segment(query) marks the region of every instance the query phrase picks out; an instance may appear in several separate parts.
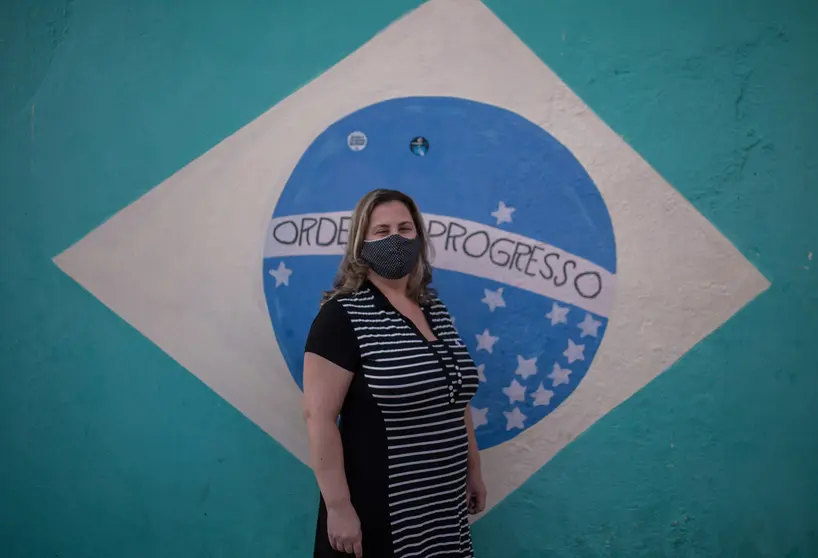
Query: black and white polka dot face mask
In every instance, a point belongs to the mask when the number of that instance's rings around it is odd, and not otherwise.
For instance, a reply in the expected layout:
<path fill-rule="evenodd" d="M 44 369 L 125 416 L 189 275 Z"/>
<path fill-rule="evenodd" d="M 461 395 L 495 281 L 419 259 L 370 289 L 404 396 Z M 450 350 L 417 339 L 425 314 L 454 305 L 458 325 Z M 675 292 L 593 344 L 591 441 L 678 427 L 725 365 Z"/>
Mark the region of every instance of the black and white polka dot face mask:
<path fill-rule="evenodd" d="M 360 257 L 369 264 L 371 269 L 378 275 L 387 279 L 399 279 L 409 274 L 415 266 L 421 247 L 421 237 L 417 236 L 411 240 L 396 233 L 383 239 L 364 241 Z"/>

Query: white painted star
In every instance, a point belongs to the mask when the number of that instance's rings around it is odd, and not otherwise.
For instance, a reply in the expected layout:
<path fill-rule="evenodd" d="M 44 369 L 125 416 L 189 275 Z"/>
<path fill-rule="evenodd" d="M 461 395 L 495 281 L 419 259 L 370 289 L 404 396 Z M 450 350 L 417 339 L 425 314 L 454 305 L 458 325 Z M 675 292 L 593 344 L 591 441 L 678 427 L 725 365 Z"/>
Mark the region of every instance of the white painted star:
<path fill-rule="evenodd" d="M 504 222 L 512 223 L 512 219 L 511 215 L 515 210 L 515 208 L 506 206 L 503 201 L 499 201 L 498 208 L 490 214 L 497 219 L 497 223 L 495 224 L 499 225 Z"/>
<path fill-rule="evenodd" d="M 282 260 L 276 270 L 270 269 L 269 274 L 275 278 L 276 282 L 276 289 L 282 284 L 289 286 L 289 279 L 292 273 L 292 270 L 287 268 Z"/>
<path fill-rule="evenodd" d="M 515 406 L 511 412 L 504 411 L 503 413 L 507 420 L 506 431 L 510 430 L 513 428 L 524 429 L 524 422 L 527 417 Z"/>
<path fill-rule="evenodd" d="M 487 382 L 485 375 L 485 364 L 481 364 L 476 366 L 477 369 L 479 381 L 485 383 Z"/>
<path fill-rule="evenodd" d="M 549 390 L 545 389 L 543 383 L 541 382 L 538 389 L 533 393 L 529 395 L 534 399 L 534 406 L 546 406 L 550 404 L 551 399 L 554 395 L 554 392 Z"/>
<path fill-rule="evenodd" d="M 476 334 L 475 336 L 478 342 L 477 351 L 483 349 L 490 353 L 493 353 L 493 347 L 495 343 L 499 340 L 500 337 L 492 336 L 487 328 L 482 334 Z"/>
<path fill-rule="evenodd" d="M 584 350 L 585 346 L 576 344 L 570 339 L 568 339 L 568 346 L 563 355 L 568 359 L 568 363 L 570 364 L 577 360 L 585 360 L 584 355 Z"/>
<path fill-rule="evenodd" d="M 537 365 L 536 367 L 537 356 L 530 359 L 526 359 L 520 355 L 517 355 L 517 367 L 514 374 L 520 375 L 523 379 L 527 379 L 530 376 L 537 374 Z"/>
<path fill-rule="evenodd" d="M 492 312 L 498 307 L 505 307 L 506 305 L 504 300 L 502 296 L 503 290 L 502 286 L 495 291 L 491 291 L 490 289 L 484 289 L 484 298 L 480 301 L 488 305 L 490 311 Z"/>
<path fill-rule="evenodd" d="M 566 368 L 561 368 L 559 364 L 555 362 L 551 373 L 546 377 L 552 379 L 552 387 L 556 387 L 562 384 L 569 384 L 570 382 L 569 376 L 572 371 Z"/>
<path fill-rule="evenodd" d="M 544 317 L 551 319 L 551 325 L 553 326 L 559 323 L 567 323 L 567 315 L 571 309 L 568 307 L 563 307 L 559 306 L 556 302 L 553 302 L 551 311 Z"/>
<path fill-rule="evenodd" d="M 473 426 L 476 429 L 483 425 L 485 425 L 488 423 L 486 415 L 489 409 L 487 408 L 482 408 L 470 407 Z"/>
<path fill-rule="evenodd" d="M 513 379 L 510 385 L 506 387 L 502 388 L 503 393 L 509 398 L 509 403 L 512 404 L 516 401 L 523 402 L 525 401 L 525 394 L 526 388 L 516 381 L 516 379 Z"/>
<path fill-rule="evenodd" d="M 587 335 L 594 337 L 598 337 L 598 328 L 602 325 L 600 321 L 595 320 L 590 314 L 586 314 L 585 320 L 577 325 L 582 331 L 580 337 L 583 338 Z"/>

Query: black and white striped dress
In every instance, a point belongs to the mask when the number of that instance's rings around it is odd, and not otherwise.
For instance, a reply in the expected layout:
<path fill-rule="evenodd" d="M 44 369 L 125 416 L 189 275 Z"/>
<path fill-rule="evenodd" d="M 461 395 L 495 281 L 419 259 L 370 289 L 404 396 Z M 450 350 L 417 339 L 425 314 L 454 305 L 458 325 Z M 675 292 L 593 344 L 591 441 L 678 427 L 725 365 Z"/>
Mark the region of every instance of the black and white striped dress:
<path fill-rule="evenodd" d="M 320 310 L 311 327 L 305 350 L 322 356 L 354 374 L 341 413 L 340 427 L 346 475 L 353 505 L 361 521 L 364 557 L 389 558 L 473 557 L 467 512 L 466 485 L 468 439 L 465 421 L 466 407 L 478 388 L 478 372 L 444 304 L 438 299 L 421 308 L 437 340 L 428 342 L 411 321 L 398 312 L 375 286 L 368 282 L 357 294 L 330 299 Z M 320 498 L 314 557 L 319 558 L 346 556 L 331 549 L 327 535 L 324 497 Z"/>

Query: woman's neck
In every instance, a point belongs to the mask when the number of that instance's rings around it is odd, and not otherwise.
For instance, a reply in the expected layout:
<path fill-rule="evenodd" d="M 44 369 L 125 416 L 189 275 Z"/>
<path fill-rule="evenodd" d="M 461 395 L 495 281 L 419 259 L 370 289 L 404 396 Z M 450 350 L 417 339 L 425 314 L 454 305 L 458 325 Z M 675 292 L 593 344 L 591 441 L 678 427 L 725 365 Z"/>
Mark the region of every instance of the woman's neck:
<path fill-rule="evenodd" d="M 408 276 L 395 280 L 386 279 L 370 271 L 368 279 L 389 299 L 398 298 L 396 299 L 406 298 L 407 294 Z"/>

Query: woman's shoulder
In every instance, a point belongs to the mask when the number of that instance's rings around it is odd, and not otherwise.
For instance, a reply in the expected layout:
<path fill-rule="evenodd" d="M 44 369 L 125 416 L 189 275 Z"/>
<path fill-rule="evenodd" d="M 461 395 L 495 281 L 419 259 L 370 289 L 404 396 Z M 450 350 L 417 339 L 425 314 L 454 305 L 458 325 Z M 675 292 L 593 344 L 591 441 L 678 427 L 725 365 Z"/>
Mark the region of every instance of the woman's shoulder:
<path fill-rule="evenodd" d="M 323 314 L 336 317 L 338 319 L 346 319 L 348 311 L 371 299 L 373 295 L 367 288 L 363 287 L 351 292 L 336 292 L 328 295 L 326 299 L 322 301 L 321 306 L 318 312 L 319 316 Z"/>
<path fill-rule="evenodd" d="M 317 354 L 345 369 L 354 372 L 357 368 L 360 356 L 356 335 L 348 312 L 341 303 L 341 297 L 333 296 L 322 303 L 310 327 L 305 344 L 305 352 Z"/>
<path fill-rule="evenodd" d="M 346 316 L 346 311 L 343 304 L 344 296 L 332 295 L 321 302 L 316 318 L 317 319 L 344 319 Z"/>
<path fill-rule="evenodd" d="M 334 295 L 322 301 L 312 321 L 308 337 L 311 338 L 322 339 L 337 338 L 344 332 L 348 330 L 352 330 L 352 323 L 347 310 L 342 303 L 343 298 L 336 295 Z"/>
<path fill-rule="evenodd" d="M 449 313 L 448 307 L 443 300 L 435 290 L 427 294 L 427 304 L 430 310 L 440 312 Z"/>
<path fill-rule="evenodd" d="M 346 307 L 351 304 L 359 304 L 372 299 L 372 292 L 368 287 L 362 286 L 356 290 L 347 292 L 347 291 L 334 293 L 327 298 L 323 304 L 323 305 L 332 304 L 336 306 Z"/>

